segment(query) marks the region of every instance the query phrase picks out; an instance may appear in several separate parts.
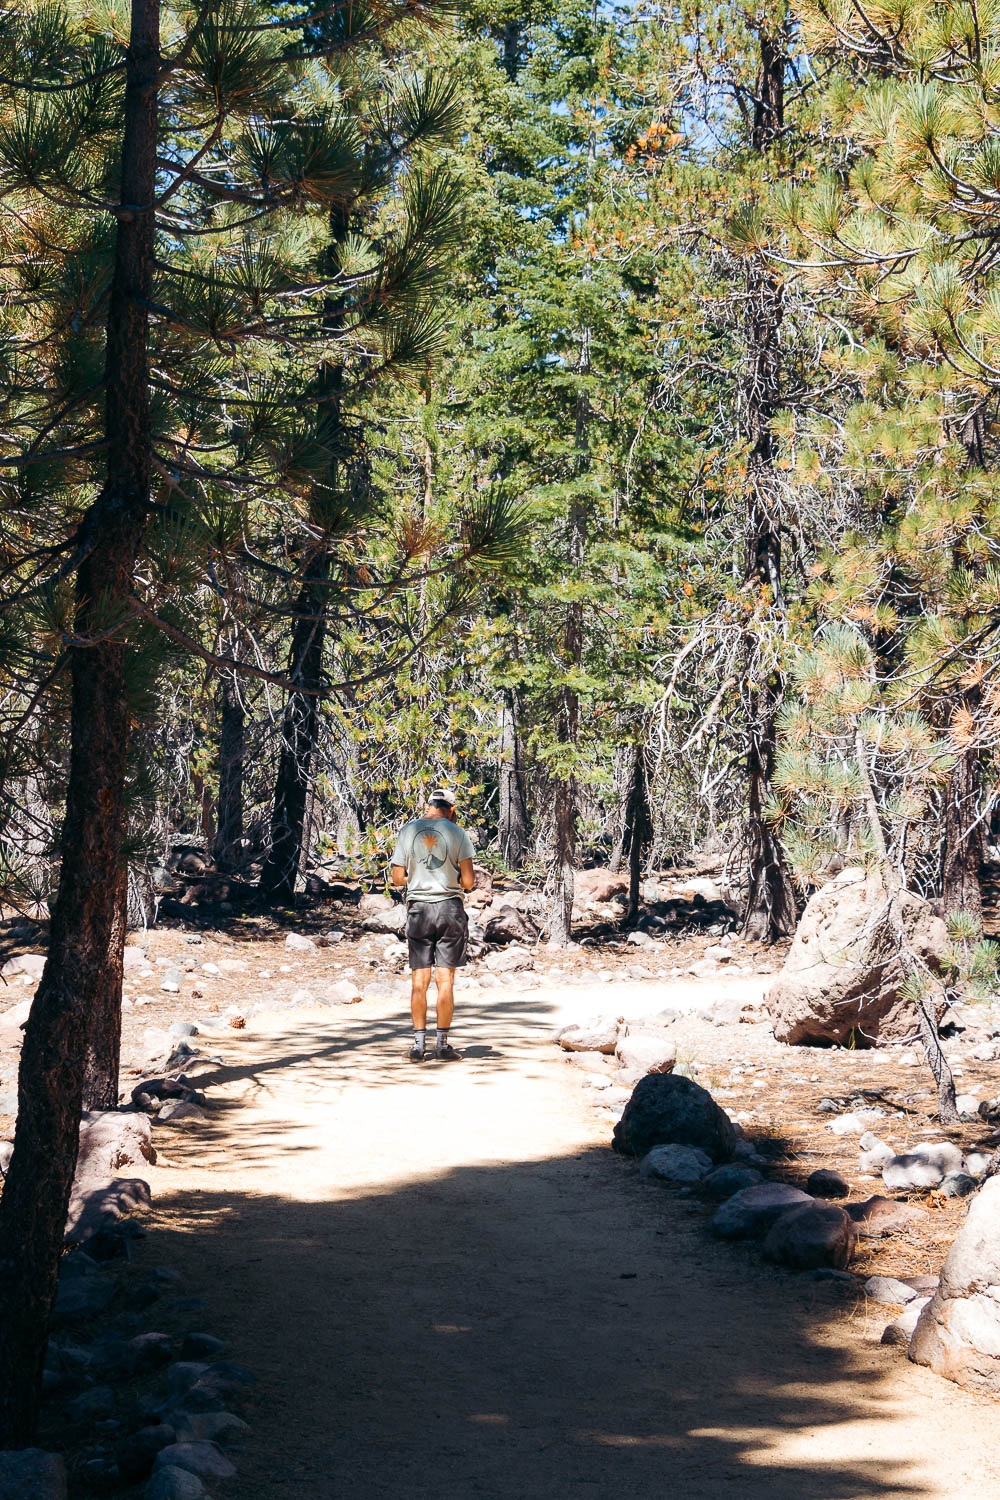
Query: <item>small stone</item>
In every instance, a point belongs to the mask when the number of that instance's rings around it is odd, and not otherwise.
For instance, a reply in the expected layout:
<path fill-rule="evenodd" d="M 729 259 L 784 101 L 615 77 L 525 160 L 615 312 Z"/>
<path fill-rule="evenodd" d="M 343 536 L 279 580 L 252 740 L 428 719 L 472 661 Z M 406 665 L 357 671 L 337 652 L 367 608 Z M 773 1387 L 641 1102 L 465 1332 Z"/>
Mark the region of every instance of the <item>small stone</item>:
<path fill-rule="evenodd" d="M 195 1103 L 183 1100 L 170 1100 L 163 1105 L 158 1112 L 156 1117 L 159 1122 L 174 1124 L 186 1121 L 203 1121 L 207 1118 L 202 1109 Z"/>
<path fill-rule="evenodd" d="M 290 933 L 286 935 L 285 946 L 291 950 L 307 952 L 315 948 L 315 943 L 313 939 L 307 936 L 295 933 Z"/>
<path fill-rule="evenodd" d="M 116 1409 L 116 1398 L 114 1390 L 109 1385 L 98 1385 L 83 1392 L 67 1404 L 66 1413 L 70 1420 L 76 1422 L 94 1422 L 113 1416 Z"/>
<path fill-rule="evenodd" d="M 206 1440 L 216 1442 L 226 1446 L 235 1446 L 248 1436 L 251 1430 L 248 1424 L 233 1413 L 226 1411 L 182 1412 L 177 1421 L 177 1437 L 179 1441 Z"/>
<path fill-rule="evenodd" d="M 530 951 L 519 945 L 514 944 L 503 950 L 491 953 L 484 960 L 486 966 L 492 973 L 513 973 L 534 969 L 534 958 Z"/>
<path fill-rule="evenodd" d="M 178 1466 L 168 1465 L 156 1469 L 144 1490 L 144 1500 L 200 1500 L 206 1493 L 198 1476 Z"/>
<path fill-rule="evenodd" d="M 189 1021 L 179 1021 L 172 1024 L 169 1029 L 169 1035 L 173 1038 L 192 1037 L 200 1035 L 198 1026 L 194 1023 Z"/>
<path fill-rule="evenodd" d="M 886 1305 L 908 1305 L 917 1295 L 917 1291 L 907 1283 L 890 1276 L 876 1276 L 868 1277 L 864 1284 L 865 1295 L 871 1300 Z"/>
<path fill-rule="evenodd" d="M 729 1198 L 746 1188 L 763 1182 L 762 1173 L 754 1167 L 734 1163 L 730 1163 L 716 1168 L 702 1180 L 702 1189 L 712 1198 L 717 1200 Z"/>
<path fill-rule="evenodd" d="M 806 1191 L 812 1196 L 825 1199 L 845 1198 L 849 1196 L 850 1188 L 848 1183 L 840 1172 L 827 1168 L 820 1168 L 813 1171 L 807 1180 Z"/>
<path fill-rule="evenodd" d="M 67 1474 L 63 1456 L 34 1448 L 0 1452 L 0 1500 L 67 1500 Z"/>
<path fill-rule="evenodd" d="M 643 1158 L 640 1167 L 640 1175 L 647 1178 L 684 1183 L 699 1182 L 713 1170 L 712 1158 L 705 1152 L 695 1147 L 680 1145 L 668 1144 L 655 1147 Z"/>
<path fill-rule="evenodd" d="M 627 940 L 629 944 L 643 948 L 651 948 L 654 946 L 653 941 L 648 934 L 639 930 L 634 930 L 628 934 Z"/>
<path fill-rule="evenodd" d="M 619 1034 L 615 1054 L 622 1071 L 634 1076 L 628 1082 L 635 1083 L 646 1074 L 666 1074 L 673 1071 L 676 1061 L 676 1044 L 665 1032 L 638 1030 Z"/>
<path fill-rule="evenodd" d="M 968 1115 L 977 1116 L 980 1102 L 978 1096 L 970 1094 L 959 1094 L 956 1098 L 956 1107 L 959 1113 Z"/>
<path fill-rule="evenodd" d="M 215 1443 L 203 1439 L 188 1442 L 171 1444 L 161 1450 L 155 1459 L 155 1470 L 167 1467 L 176 1467 L 204 1479 L 229 1479 L 237 1473 L 236 1468 Z"/>
<path fill-rule="evenodd" d="M 919 1144 L 908 1153 L 893 1157 L 882 1169 L 883 1182 L 892 1191 L 915 1191 L 937 1188 L 947 1174 L 961 1172 L 963 1165 L 960 1148 L 949 1142 Z"/>
<path fill-rule="evenodd" d="M 609 1055 L 614 1053 L 617 1044 L 619 1029 L 622 1023 L 620 1018 L 604 1017 L 571 1025 L 560 1031 L 557 1038 L 560 1047 L 569 1052 L 597 1052 Z"/>
<path fill-rule="evenodd" d="M 115 1283 L 103 1277 L 85 1276 L 60 1282 L 53 1312 L 53 1326 L 58 1327 L 98 1315 L 107 1309 L 115 1295 Z"/>
<path fill-rule="evenodd" d="M 840 1115 L 841 1107 L 839 1102 L 830 1098 L 822 1098 L 816 1106 L 816 1112 L 821 1114 L 827 1113 Z"/>
<path fill-rule="evenodd" d="M 340 1004 L 353 1004 L 360 1003 L 363 997 L 356 982 L 350 979 L 343 979 L 335 982 L 326 988 L 321 998 L 327 1003 Z"/>
<path fill-rule="evenodd" d="M 156 1332 L 147 1332 L 136 1336 L 129 1340 L 127 1345 L 132 1369 L 137 1373 L 144 1373 L 158 1368 L 170 1362 L 173 1356 L 173 1340 L 168 1334 Z"/>
<path fill-rule="evenodd" d="M 902 1314 L 885 1328 L 881 1337 L 881 1343 L 888 1345 L 909 1346 L 921 1314 L 930 1301 L 930 1297 L 918 1297 L 906 1305 Z"/>
<path fill-rule="evenodd" d="M 171 1364 L 167 1371 L 167 1387 L 169 1396 L 178 1396 L 190 1388 L 193 1384 L 210 1371 L 211 1366 L 203 1362 L 197 1361 L 183 1360 Z"/>
<path fill-rule="evenodd" d="M 161 991 L 169 993 L 179 993 L 181 982 L 181 973 L 177 970 L 173 969 L 167 971 L 164 975 L 160 987 Z"/>
<path fill-rule="evenodd" d="M 857 1236 L 856 1226 L 844 1210 L 835 1204 L 827 1201 L 810 1201 L 783 1214 L 774 1222 L 763 1244 L 762 1253 L 765 1259 L 795 1269 L 804 1270 L 819 1267 L 845 1268 L 852 1256 Z"/>
<path fill-rule="evenodd" d="M 1000 1040 L 994 1039 L 980 1044 L 973 1048 L 971 1055 L 973 1060 L 987 1062 L 1000 1061 Z"/>
<path fill-rule="evenodd" d="M 948 1173 L 941 1182 L 938 1191 L 944 1196 L 950 1198 L 957 1198 L 967 1196 L 975 1191 L 978 1185 L 976 1178 L 963 1171 Z"/>
<path fill-rule="evenodd" d="M 883 1140 L 868 1131 L 860 1138 L 859 1145 L 860 1150 L 859 1167 L 862 1173 L 881 1174 L 883 1168 L 894 1156 L 894 1149 Z"/>
<path fill-rule="evenodd" d="M 861 1238 L 881 1238 L 914 1230 L 927 1216 L 925 1210 L 876 1195 L 862 1202 L 846 1205 L 846 1210 L 858 1227 Z"/>
<path fill-rule="evenodd" d="M 964 1165 L 966 1172 L 979 1179 L 985 1172 L 991 1159 L 989 1153 L 979 1152 L 968 1152 L 965 1157 Z M 0 1165 L 2 1165 L 2 1155 L 0 1155 Z"/>

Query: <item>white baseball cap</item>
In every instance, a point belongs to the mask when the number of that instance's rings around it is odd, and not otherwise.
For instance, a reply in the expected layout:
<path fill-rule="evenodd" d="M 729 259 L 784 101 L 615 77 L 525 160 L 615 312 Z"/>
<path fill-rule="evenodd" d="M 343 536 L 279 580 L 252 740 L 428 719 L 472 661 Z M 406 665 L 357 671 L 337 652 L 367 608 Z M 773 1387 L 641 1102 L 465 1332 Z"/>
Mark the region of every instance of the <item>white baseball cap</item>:
<path fill-rule="evenodd" d="M 446 803 L 450 806 L 454 807 L 456 802 L 456 795 L 450 790 L 442 787 L 438 787 L 429 792 L 428 801 L 432 803 L 442 801 Z"/>

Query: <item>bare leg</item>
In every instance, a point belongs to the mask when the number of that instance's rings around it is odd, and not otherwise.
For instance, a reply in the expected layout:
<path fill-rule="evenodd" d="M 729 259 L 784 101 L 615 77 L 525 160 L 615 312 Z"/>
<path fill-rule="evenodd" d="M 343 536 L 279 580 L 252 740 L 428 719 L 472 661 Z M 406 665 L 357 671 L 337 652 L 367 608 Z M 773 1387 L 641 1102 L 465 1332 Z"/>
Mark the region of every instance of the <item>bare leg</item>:
<path fill-rule="evenodd" d="M 422 1030 L 426 1029 L 427 1003 L 428 990 L 431 978 L 432 971 L 430 967 L 411 970 L 411 1011 L 414 1030 Z"/>
<path fill-rule="evenodd" d="M 454 1010 L 454 984 L 455 972 L 454 968 L 437 967 L 434 972 L 437 989 L 436 1012 L 436 1025 L 439 1030 L 449 1030 L 452 1021 Z M 425 1015 L 426 1013 L 426 984 L 425 986 Z"/>

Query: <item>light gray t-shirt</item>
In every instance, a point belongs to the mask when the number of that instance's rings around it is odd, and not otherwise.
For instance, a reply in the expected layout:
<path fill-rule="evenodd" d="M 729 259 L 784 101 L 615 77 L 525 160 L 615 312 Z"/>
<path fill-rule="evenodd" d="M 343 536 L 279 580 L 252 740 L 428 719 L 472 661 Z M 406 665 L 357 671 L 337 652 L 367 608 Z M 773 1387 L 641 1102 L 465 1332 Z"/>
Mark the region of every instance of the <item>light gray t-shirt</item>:
<path fill-rule="evenodd" d="M 419 818 L 404 825 L 398 836 L 392 857 L 392 864 L 404 867 L 407 875 L 407 900 L 435 902 L 463 896 L 459 867 L 462 860 L 474 858 L 474 851 L 470 838 L 464 829 L 446 818 Z"/>

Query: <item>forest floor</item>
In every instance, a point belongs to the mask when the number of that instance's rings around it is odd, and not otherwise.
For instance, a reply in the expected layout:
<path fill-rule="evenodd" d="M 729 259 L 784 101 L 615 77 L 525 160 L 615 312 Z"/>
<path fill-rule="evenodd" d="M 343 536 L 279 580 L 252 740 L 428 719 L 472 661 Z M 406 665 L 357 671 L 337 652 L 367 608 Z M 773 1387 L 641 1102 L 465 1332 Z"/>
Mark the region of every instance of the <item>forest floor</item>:
<path fill-rule="evenodd" d="M 192 1044 L 223 1061 L 198 1067 L 207 1120 L 155 1126 L 152 1233 L 135 1258 L 179 1270 L 185 1292 L 205 1299 L 200 1319 L 259 1380 L 245 1412 L 253 1428 L 235 1479 L 212 1489 L 245 1500 L 493 1496 L 513 1500 L 646 1495 L 655 1484 L 686 1500 L 725 1494 L 781 1500 L 869 1500 L 873 1497 L 993 1500 L 1000 1491 L 1000 1403 L 956 1389 L 878 1342 L 893 1313 L 846 1286 L 765 1266 L 756 1247 L 715 1243 L 706 1232 L 709 1204 L 638 1176 L 637 1164 L 609 1150 L 613 1120 L 588 1067 L 559 1051 L 553 1036 L 565 1023 L 602 1013 L 637 1017 L 672 1008 L 679 1058 L 749 1132 L 782 1156 L 780 1176 L 796 1182 L 819 1164 L 842 1170 L 857 1197 L 879 1192 L 879 1182 L 859 1177 L 857 1138 L 833 1135 L 818 1101 L 880 1097 L 888 1116 L 875 1128 L 895 1145 L 940 1136 L 924 1071 L 905 1064 L 898 1049 L 864 1053 L 779 1048 L 756 1011 L 776 956 L 735 942 L 737 975 L 689 976 L 712 937 L 676 938 L 636 954 L 622 945 L 567 954 L 539 947 L 531 971 L 495 976 L 479 965 L 459 982 L 454 1040 L 466 1056 L 460 1064 L 408 1064 L 407 976 L 386 974 L 383 939 L 353 935 L 329 948 L 289 950 L 282 930 L 235 925 L 227 931 L 157 928 L 141 941 L 151 963 L 127 982 L 123 1087 L 147 1074 L 145 1030 L 181 1019 L 203 1023 Z M 859 1242 L 861 1275 L 936 1273 L 966 1206 L 927 1195 L 922 1227 L 895 1240 Z M 948 1045 L 965 1087 L 996 1093 L 996 1065 L 973 1063 L 959 1042 Z M 361 1003 L 322 1004 L 324 989 L 345 976 L 357 980 Z M 742 1022 L 712 1023 L 722 1000 L 750 1006 Z M 986 1139 L 986 1127 L 965 1126 L 951 1135 L 967 1148 Z M 159 990 L 160 971 L 181 975 L 178 994 Z M 250 1015 L 244 1031 L 224 1024 L 234 1007 Z M 9 1083 L 15 1052 L 3 1049 L 0 1084 Z"/>

